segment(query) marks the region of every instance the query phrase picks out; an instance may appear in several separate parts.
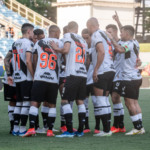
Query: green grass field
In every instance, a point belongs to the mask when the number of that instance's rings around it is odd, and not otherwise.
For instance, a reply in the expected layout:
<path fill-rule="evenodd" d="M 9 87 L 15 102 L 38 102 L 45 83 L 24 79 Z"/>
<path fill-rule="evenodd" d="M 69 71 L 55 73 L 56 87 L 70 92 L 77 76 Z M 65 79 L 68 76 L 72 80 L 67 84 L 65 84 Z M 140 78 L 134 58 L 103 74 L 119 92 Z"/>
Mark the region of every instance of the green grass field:
<path fill-rule="evenodd" d="M 3 101 L 3 93 L 0 93 L 0 150 L 55 150 L 150 150 L 150 95 L 150 90 L 141 90 L 140 92 L 140 96 L 139 101 L 143 111 L 143 124 L 146 130 L 146 134 L 142 135 L 128 136 L 126 136 L 122 133 L 113 134 L 111 137 L 93 137 L 94 125 L 95 125 L 93 112 L 93 108 L 91 99 L 89 103 L 90 115 L 89 121 L 90 119 L 90 127 L 92 131 L 91 133 L 87 134 L 83 137 L 79 138 L 76 137 L 72 138 L 63 138 L 61 139 L 53 137 L 46 137 L 46 135 L 39 135 L 39 134 L 35 137 L 24 138 L 20 137 L 15 137 L 9 134 L 8 135 L 9 129 L 9 124 L 8 120 L 7 107 L 8 103 Z M 125 109 L 125 126 L 128 132 L 129 131 L 133 128 L 133 127 L 126 108 Z M 60 101 L 60 97 L 58 97 L 57 110 L 58 110 L 57 117 L 55 124 L 55 128 L 59 130 L 60 122 L 59 111 Z M 77 116 L 77 108 L 75 104 L 74 105 L 74 126 L 76 129 L 78 125 Z M 40 125 L 42 128 L 42 122 L 40 118 Z"/>

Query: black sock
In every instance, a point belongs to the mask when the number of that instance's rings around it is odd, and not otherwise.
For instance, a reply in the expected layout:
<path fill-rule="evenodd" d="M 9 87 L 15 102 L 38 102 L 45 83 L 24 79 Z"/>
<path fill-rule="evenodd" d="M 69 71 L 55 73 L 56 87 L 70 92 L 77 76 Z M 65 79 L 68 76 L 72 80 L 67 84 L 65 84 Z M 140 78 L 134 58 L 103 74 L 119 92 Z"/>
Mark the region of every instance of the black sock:
<path fill-rule="evenodd" d="M 118 128 L 120 116 L 114 116 L 114 121 L 113 126 L 116 128 Z"/>
<path fill-rule="evenodd" d="M 96 123 L 95 128 L 96 130 L 100 130 L 100 116 L 95 116 L 95 121 Z"/>
<path fill-rule="evenodd" d="M 66 122 L 65 121 L 61 121 L 61 127 L 66 126 Z"/>
<path fill-rule="evenodd" d="M 124 128 L 124 115 L 120 115 L 122 116 L 119 116 L 119 128 L 122 128 L 120 129 Z"/>
<path fill-rule="evenodd" d="M 47 123 L 50 131 L 51 129 L 52 131 L 56 117 L 49 117 L 47 119 Z"/>
<path fill-rule="evenodd" d="M 143 127 L 142 120 L 139 119 L 139 123 L 141 127 L 142 129 Z"/>
<path fill-rule="evenodd" d="M 86 117 L 85 120 L 85 129 L 89 129 L 89 117 Z"/>
<path fill-rule="evenodd" d="M 34 128 L 35 126 L 36 118 L 37 116 L 30 114 L 29 115 L 30 128 Z"/>
<path fill-rule="evenodd" d="M 104 114 L 106 115 L 101 115 L 101 118 L 103 126 L 103 131 L 108 133 L 110 130 L 108 122 L 108 114 Z"/>
<path fill-rule="evenodd" d="M 14 125 L 19 125 L 20 121 L 20 114 L 14 114 Z"/>
<path fill-rule="evenodd" d="M 39 127 L 39 115 L 37 115 L 35 125 L 35 129 L 36 131 Z"/>
<path fill-rule="evenodd" d="M 86 113 L 79 113 L 78 116 L 79 123 L 78 132 L 83 132 L 83 130 L 85 123 L 85 119 Z"/>
<path fill-rule="evenodd" d="M 21 114 L 20 118 L 21 122 L 21 126 L 26 126 L 28 118 L 28 115 L 25 115 Z"/>
<path fill-rule="evenodd" d="M 10 131 L 13 131 L 14 125 L 14 120 L 11 120 L 10 123 Z"/>
<path fill-rule="evenodd" d="M 135 129 L 140 130 L 142 128 L 141 125 L 140 121 L 138 120 L 136 121 L 134 121 L 133 124 Z"/>
<path fill-rule="evenodd" d="M 68 114 L 66 114 L 64 115 L 66 122 L 67 131 L 71 133 L 73 133 L 73 129 L 72 118 L 72 113 Z"/>
<path fill-rule="evenodd" d="M 42 113 L 43 123 L 44 128 L 47 128 L 48 127 L 47 124 L 48 113 L 43 113 L 42 111 L 41 115 Z"/>
<path fill-rule="evenodd" d="M 112 113 L 108 114 L 108 126 L 110 132 L 111 122 L 111 114 Z"/>

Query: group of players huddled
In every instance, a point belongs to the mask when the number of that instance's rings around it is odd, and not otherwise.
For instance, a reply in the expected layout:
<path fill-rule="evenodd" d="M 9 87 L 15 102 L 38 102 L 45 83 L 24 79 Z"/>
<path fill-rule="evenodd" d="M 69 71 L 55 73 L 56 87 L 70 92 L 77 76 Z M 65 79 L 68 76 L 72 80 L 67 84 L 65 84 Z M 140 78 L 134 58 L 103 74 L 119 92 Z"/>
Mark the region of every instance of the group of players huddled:
<path fill-rule="evenodd" d="M 54 136 L 60 138 L 65 137 L 81 137 L 86 133 L 91 132 L 88 119 L 89 115 L 88 104 L 90 94 L 94 106 L 95 124 L 94 136 L 110 136 L 114 133 L 122 132 L 126 132 L 124 124 L 124 109 L 120 97 L 124 97 L 125 103 L 130 115 L 134 127 L 130 132 L 124 133 L 127 135 L 144 134 L 145 130 L 142 124 L 142 113 L 138 101 L 140 87 L 142 82 L 142 78 L 138 69 L 141 64 L 139 57 L 139 45 L 136 39 L 134 41 L 134 28 L 129 25 L 122 26 L 117 13 L 112 17 L 117 23 L 121 33 L 119 39 L 118 34 L 118 29 L 116 25 L 110 24 L 106 26 L 106 32 L 99 29 L 99 24 L 97 19 L 93 17 L 87 21 L 87 28 L 82 30 L 82 36 L 78 35 L 78 24 L 74 21 L 69 22 L 68 25 L 63 28 L 63 38 L 59 40 L 60 34 L 60 30 L 58 26 L 52 24 L 49 28 L 49 37 L 45 38 L 44 32 L 40 29 L 34 30 L 34 26 L 28 23 L 23 24 L 21 29 L 22 33 L 22 38 L 14 42 L 11 49 L 6 56 L 4 62 L 6 71 L 3 83 L 4 83 L 4 97 L 6 101 L 10 101 L 8 107 L 8 111 L 11 128 L 10 132 L 15 136 L 19 136 L 26 137 L 34 135 L 41 132 L 46 133 L 49 137 Z M 60 129 L 63 133 L 55 136 L 54 133 L 55 129 L 53 128 L 56 117 L 56 106 L 58 91 L 59 90 L 61 97 L 61 103 L 60 110 L 61 122 Z M 72 116 L 73 112 L 72 108 L 74 99 L 78 108 L 78 121 L 79 123 L 77 131 L 73 127 Z M 44 129 L 39 129 L 38 110 L 42 102 L 41 110 Z M 111 128 L 111 106 L 109 100 L 109 96 L 110 94 L 113 105 L 114 124 Z M 26 126 L 29 115 L 29 128 L 27 131 Z M 103 127 L 100 131 L 100 121 L 102 122 Z"/>

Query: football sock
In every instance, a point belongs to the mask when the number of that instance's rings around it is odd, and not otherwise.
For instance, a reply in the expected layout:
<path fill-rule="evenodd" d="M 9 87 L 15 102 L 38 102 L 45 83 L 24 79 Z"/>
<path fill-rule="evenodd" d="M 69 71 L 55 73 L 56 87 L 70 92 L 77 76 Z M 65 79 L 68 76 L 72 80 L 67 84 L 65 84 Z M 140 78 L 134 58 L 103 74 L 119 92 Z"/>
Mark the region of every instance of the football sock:
<path fill-rule="evenodd" d="M 20 119 L 21 119 L 20 133 L 21 132 L 27 131 L 26 130 L 26 126 L 28 118 L 29 113 L 30 103 L 29 101 L 24 101 L 22 106 Z"/>
<path fill-rule="evenodd" d="M 60 107 L 60 113 L 61 123 L 61 127 L 65 126 L 66 124 L 65 118 L 63 113 L 62 104 Z"/>
<path fill-rule="evenodd" d="M 17 102 L 14 110 L 14 130 L 13 128 L 14 132 L 18 132 L 19 130 L 20 116 L 21 112 L 22 102 Z"/>
<path fill-rule="evenodd" d="M 84 101 L 85 109 L 86 107 L 86 112 L 85 125 L 85 129 L 89 129 L 89 122 L 87 121 L 89 121 L 88 117 L 89 119 L 89 114 L 88 103 L 89 99 L 87 97 Z"/>
<path fill-rule="evenodd" d="M 48 118 L 47 121 L 49 129 L 50 130 L 54 129 L 53 128 L 56 117 L 56 108 L 49 108 Z"/>
<path fill-rule="evenodd" d="M 120 112 L 119 123 L 119 128 L 123 128 L 124 126 L 124 108 L 122 103 L 120 103 L 120 110 L 121 108 Z"/>
<path fill-rule="evenodd" d="M 29 116 L 30 128 L 34 128 L 35 126 L 36 118 L 38 114 L 38 108 L 34 106 L 31 106 L 29 112 Z"/>
<path fill-rule="evenodd" d="M 114 121 L 113 126 L 117 128 L 119 127 L 120 111 L 121 111 L 120 107 L 120 103 L 118 104 L 113 104 L 113 109 Z"/>
<path fill-rule="evenodd" d="M 111 121 L 111 106 L 109 101 L 109 97 L 110 96 L 106 97 L 106 101 L 108 109 L 108 125 L 110 131 Z"/>
<path fill-rule="evenodd" d="M 85 123 L 86 109 L 84 104 L 80 104 L 82 105 L 78 105 L 78 115 L 79 123 L 78 132 L 83 132 L 84 125 Z"/>
<path fill-rule="evenodd" d="M 66 122 L 67 131 L 71 133 L 73 133 L 73 129 L 72 118 L 72 110 L 70 104 L 66 104 L 62 106 L 62 107 L 64 114 L 64 115 Z"/>
<path fill-rule="evenodd" d="M 143 128 L 142 121 L 142 113 L 139 113 L 138 115 L 140 124 L 141 126 L 141 128 Z"/>
<path fill-rule="evenodd" d="M 49 111 L 49 107 L 41 106 L 41 112 L 43 120 L 43 124 L 44 128 L 45 128 L 49 127 L 47 125 L 47 120 Z"/>
<path fill-rule="evenodd" d="M 10 124 L 10 126 L 11 130 L 10 128 L 11 132 L 13 130 L 14 122 L 14 112 L 15 106 L 12 106 L 8 105 L 8 113 Z"/>
<path fill-rule="evenodd" d="M 135 116 L 130 116 L 131 119 L 135 129 L 140 130 L 142 128 L 139 120 L 139 116 L 137 115 L 133 115 Z"/>

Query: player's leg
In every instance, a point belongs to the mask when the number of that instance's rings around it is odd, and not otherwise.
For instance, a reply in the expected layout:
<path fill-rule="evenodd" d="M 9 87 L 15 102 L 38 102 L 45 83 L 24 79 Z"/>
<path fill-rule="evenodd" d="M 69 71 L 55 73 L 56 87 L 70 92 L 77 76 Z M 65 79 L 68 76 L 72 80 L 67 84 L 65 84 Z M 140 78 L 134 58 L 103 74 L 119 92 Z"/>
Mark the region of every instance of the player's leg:
<path fill-rule="evenodd" d="M 28 119 L 30 106 L 31 98 L 31 91 L 33 82 L 31 81 L 25 81 L 21 83 L 21 94 L 23 101 L 23 103 L 21 111 L 21 116 L 20 120 L 21 118 L 21 123 L 19 132 L 19 136 L 23 136 L 26 132 L 27 131 L 26 128 L 27 123 Z"/>
<path fill-rule="evenodd" d="M 53 129 L 56 117 L 56 103 L 58 92 L 58 84 L 54 84 L 50 83 L 49 88 L 47 91 L 46 95 L 46 99 L 49 104 L 49 111 L 47 121 L 48 128 L 47 132 L 47 136 L 54 136 L 53 131 Z"/>
<path fill-rule="evenodd" d="M 35 81 L 34 80 L 33 85 L 31 92 L 31 106 L 29 112 L 29 128 L 27 132 L 23 137 L 34 135 L 36 134 L 35 129 L 35 125 L 38 113 L 38 110 L 39 102 L 42 102 L 43 98 L 44 100 L 45 98 L 46 93 L 45 92 L 47 88 L 47 84 L 45 82 L 39 81 Z"/>

